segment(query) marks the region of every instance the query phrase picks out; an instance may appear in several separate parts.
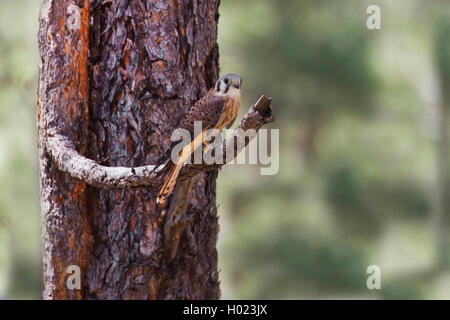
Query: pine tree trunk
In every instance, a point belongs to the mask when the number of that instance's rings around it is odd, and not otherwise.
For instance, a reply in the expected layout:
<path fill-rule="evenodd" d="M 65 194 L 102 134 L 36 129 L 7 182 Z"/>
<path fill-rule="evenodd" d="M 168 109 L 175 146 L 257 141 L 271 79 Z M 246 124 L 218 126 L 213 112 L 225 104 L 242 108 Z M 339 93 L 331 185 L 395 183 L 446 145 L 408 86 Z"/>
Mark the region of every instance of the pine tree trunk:
<path fill-rule="evenodd" d="M 52 0 L 43 0 L 38 38 L 41 58 L 38 98 L 38 121 L 42 210 L 44 226 L 44 254 L 43 263 L 45 299 L 217 299 L 220 295 L 217 267 L 216 241 L 218 230 L 215 195 L 217 170 L 202 173 L 177 185 L 174 197 L 186 198 L 187 210 L 182 222 L 177 224 L 175 216 L 162 217 L 155 203 L 158 188 L 145 188 L 133 190 L 105 189 L 89 186 L 59 170 L 44 143 L 46 137 L 61 133 L 73 141 L 79 153 L 104 165 L 134 167 L 153 163 L 169 143 L 170 136 L 187 108 L 202 96 L 218 77 L 217 25 L 219 0 Z M 72 265 L 79 266 L 81 271 L 81 290 L 69 289 L 66 284 L 69 274 L 66 269 Z M 164 221 L 174 219 L 169 228 L 182 229 L 171 233 Z M 77 28 L 77 13 L 72 4 L 81 9 Z"/>

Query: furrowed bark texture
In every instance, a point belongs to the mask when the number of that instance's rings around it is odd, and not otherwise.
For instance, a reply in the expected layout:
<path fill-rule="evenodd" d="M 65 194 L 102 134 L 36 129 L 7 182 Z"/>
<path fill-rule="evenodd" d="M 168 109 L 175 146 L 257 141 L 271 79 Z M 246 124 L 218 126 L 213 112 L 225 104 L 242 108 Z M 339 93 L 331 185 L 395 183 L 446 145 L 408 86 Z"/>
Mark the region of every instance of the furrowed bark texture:
<path fill-rule="evenodd" d="M 134 190 L 118 189 L 108 190 L 86 185 L 58 169 L 45 143 L 48 137 L 61 134 L 69 139 L 77 149 L 78 153 L 106 166 L 135 167 L 154 163 L 169 143 L 170 136 L 186 109 L 202 96 L 218 77 L 218 50 L 216 42 L 219 0 L 97 0 L 43 0 L 40 19 L 39 44 L 41 59 L 38 95 L 38 120 L 42 209 L 44 222 L 44 299 L 217 299 L 220 295 L 217 268 L 216 240 L 218 229 L 215 193 L 217 169 L 195 175 L 190 182 L 180 183 L 173 197 L 188 202 L 186 208 L 182 205 L 169 207 L 167 215 L 161 215 L 155 204 L 158 188 Z M 66 268 L 75 264 L 81 268 L 81 290 L 68 290 Z M 69 28 L 67 22 L 70 17 L 68 8 L 71 4 L 80 7 L 80 28 Z M 169 227 L 163 227 L 166 218 L 174 223 Z M 184 210 L 182 220 L 176 213 Z"/>
<path fill-rule="evenodd" d="M 218 77 L 218 61 L 217 34 L 218 0 L 178 0 L 123 1 L 96 1 L 92 11 L 93 24 L 90 33 L 90 115 L 89 158 L 109 166 L 137 166 L 154 162 L 170 142 L 170 136 L 188 107 L 205 94 Z M 186 214 L 191 221 L 184 230 L 178 251 L 173 261 L 164 244 L 163 227 L 155 201 L 159 189 L 127 190 L 107 190 L 90 187 L 86 190 L 87 208 L 95 242 L 86 276 L 86 298 L 159 299 L 216 299 L 220 296 L 217 269 L 217 253 L 215 248 L 218 229 L 215 194 L 217 171 L 211 171 L 194 177 L 190 201 Z"/>
<path fill-rule="evenodd" d="M 45 147 L 45 137 L 48 129 L 57 130 L 72 140 L 81 154 L 87 154 L 88 108 L 88 78 L 87 59 L 89 46 L 88 37 L 89 2 L 85 0 L 71 1 L 80 8 L 80 26 L 77 31 L 69 30 L 65 22 L 68 4 L 63 1 L 43 1 L 41 11 L 39 36 L 39 46 L 41 57 L 38 96 L 38 121 L 41 201 L 44 229 L 43 271 L 44 275 L 44 299 L 79 299 L 83 297 L 83 291 L 71 291 L 66 288 L 66 268 L 71 265 L 76 265 L 85 271 L 89 264 L 92 239 L 90 227 L 86 213 L 86 185 L 60 172 L 55 165 Z"/>

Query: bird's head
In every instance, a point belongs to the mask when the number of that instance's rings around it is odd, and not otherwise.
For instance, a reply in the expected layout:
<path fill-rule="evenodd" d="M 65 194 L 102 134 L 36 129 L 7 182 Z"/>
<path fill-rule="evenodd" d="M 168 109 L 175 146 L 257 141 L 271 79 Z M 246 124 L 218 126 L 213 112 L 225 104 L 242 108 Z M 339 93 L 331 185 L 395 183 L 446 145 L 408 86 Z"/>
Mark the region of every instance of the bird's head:
<path fill-rule="evenodd" d="M 216 94 L 223 95 L 227 95 L 231 94 L 231 95 L 239 93 L 239 96 L 242 86 L 242 80 L 238 75 L 234 74 L 226 74 L 219 78 L 216 83 L 215 88 Z"/>

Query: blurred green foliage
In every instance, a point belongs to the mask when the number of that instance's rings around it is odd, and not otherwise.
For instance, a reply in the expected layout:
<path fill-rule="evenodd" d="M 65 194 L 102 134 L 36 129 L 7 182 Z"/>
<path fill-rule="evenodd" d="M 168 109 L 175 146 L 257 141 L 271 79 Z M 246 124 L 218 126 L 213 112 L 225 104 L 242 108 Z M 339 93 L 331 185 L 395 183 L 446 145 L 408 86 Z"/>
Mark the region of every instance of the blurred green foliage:
<path fill-rule="evenodd" d="M 450 298 L 450 293 L 441 283 L 448 283 L 449 270 L 437 268 L 438 247 L 449 243 L 436 236 L 435 220 L 446 212 L 436 210 L 436 193 L 447 186 L 438 184 L 436 175 L 448 174 L 436 165 L 437 151 L 435 129 L 437 125 L 434 107 L 427 99 L 427 91 L 440 91 L 443 99 L 436 101 L 448 107 L 445 83 L 450 75 L 448 30 L 450 4 L 439 0 L 428 6 L 425 1 L 314 1 L 226 0 L 221 2 L 219 31 L 222 71 L 240 73 L 244 80 L 244 110 L 262 93 L 272 96 L 276 119 L 272 127 L 280 129 L 280 172 L 275 176 L 259 176 L 256 168 L 225 168 L 220 175 L 218 191 L 223 226 L 219 243 L 224 293 L 225 298 L 363 298 L 388 299 L 411 298 Z M 382 31 L 366 29 L 366 9 L 371 3 L 381 7 Z M 367 267 L 373 264 L 379 266 L 382 274 L 382 290 L 370 290 L 366 288 Z"/>
<path fill-rule="evenodd" d="M 219 260 L 224 298 L 370 298 L 381 299 L 418 298 L 450 298 L 450 273 L 446 265 L 438 267 L 440 247 L 448 248 L 448 237 L 439 237 L 438 233 L 448 233 L 448 223 L 438 224 L 447 214 L 448 202 L 440 209 L 436 194 L 448 192 L 446 184 L 439 184 L 437 177 L 448 174 L 447 170 L 437 165 L 438 154 L 448 147 L 436 135 L 437 119 L 448 119 L 450 75 L 449 4 L 444 1 L 379 1 L 221 0 L 219 38 L 222 72 L 236 72 L 244 78 L 243 114 L 261 93 L 272 96 L 276 120 L 270 127 L 280 129 L 280 170 L 276 176 L 261 176 L 257 166 L 227 166 L 219 174 L 218 193 L 222 228 L 219 240 Z M 0 2 L 0 182 L 0 298 L 38 298 L 40 294 L 40 230 L 35 120 L 37 75 L 39 61 L 36 36 L 39 0 L 5 0 Z M 382 31 L 366 29 L 366 8 L 371 4 L 381 5 Z M 381 290 L 368 290 L 366 268 L 374 264 L 381 268 Z M 440 114 L 433 108 L 437 101 L 444 107 Z M 437 100 L 430 101 L 430 92 L 439 92 Z"/>
<path fill-rule="evenodd" d="M 40 268 L 41 256 L 37 161 L 36 134 L 36 120 L 35 116 L 36 104 L 37 76 L 39 61 L 37 43 L 37 23 L 39 2 L 34 0 L 21 0 L 17 1 L 0 1 L 0 192 L 0 298 L 40 298 Z"/>

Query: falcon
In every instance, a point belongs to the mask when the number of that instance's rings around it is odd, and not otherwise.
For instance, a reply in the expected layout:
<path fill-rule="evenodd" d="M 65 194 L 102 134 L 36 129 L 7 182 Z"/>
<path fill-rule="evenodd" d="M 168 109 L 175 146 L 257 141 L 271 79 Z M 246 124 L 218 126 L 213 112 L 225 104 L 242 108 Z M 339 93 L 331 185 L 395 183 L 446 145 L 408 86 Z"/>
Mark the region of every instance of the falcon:
<path fill-rule="evenodd" d="M 180 124 L 180 128 L 189 131 L 192 137 L 194 133 L 194 122 L 201 121 L 202 125 L 202 133 L 192 138 L 190 143 L 183 147 L 176 162 L 168 161 L 164 167 L 163 171 L 168 173 L 164 180 L 164 182 L 157 199 L 157 204 L 164 206 L 168 198 L 172 192 L 181 169 L 188 158 L 190 158 L 194 151 L 204 143 L 206 130 L 211 129 L 221 130 L 226 127 L 230 127 L 234 121 L 238 113 L 241 102 L 241 96 L 242 80 L 238 75 L 232 74 L 226 74 L 219 78 L 214 87 L 210 90 L 188 110 Z M 166 151 L 157 163 L 161 164 L 169 159 L 173 148 L 178 142 L 174 142 Z"/>

